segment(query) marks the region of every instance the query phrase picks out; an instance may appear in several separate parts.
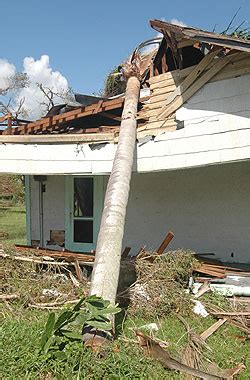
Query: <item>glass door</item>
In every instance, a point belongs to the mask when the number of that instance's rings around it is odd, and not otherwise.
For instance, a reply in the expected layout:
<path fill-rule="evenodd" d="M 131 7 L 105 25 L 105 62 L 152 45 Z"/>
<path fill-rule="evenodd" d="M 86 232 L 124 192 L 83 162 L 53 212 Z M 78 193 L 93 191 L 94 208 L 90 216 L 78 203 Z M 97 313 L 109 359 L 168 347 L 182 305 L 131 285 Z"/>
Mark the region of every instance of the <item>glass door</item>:
<path fill-rule="evenodd" d="M 66 229 L 65 233 L 66 235 L 65 244 L 66 248 L 73 251 L 88 252 L 95 249 L 96 245 L 97 236 L 99 229 L 103 203 L 103 185 L 102 177 L 95 177 L 80 176 L 76 177 L 68 177 L 66 183 Z"/>

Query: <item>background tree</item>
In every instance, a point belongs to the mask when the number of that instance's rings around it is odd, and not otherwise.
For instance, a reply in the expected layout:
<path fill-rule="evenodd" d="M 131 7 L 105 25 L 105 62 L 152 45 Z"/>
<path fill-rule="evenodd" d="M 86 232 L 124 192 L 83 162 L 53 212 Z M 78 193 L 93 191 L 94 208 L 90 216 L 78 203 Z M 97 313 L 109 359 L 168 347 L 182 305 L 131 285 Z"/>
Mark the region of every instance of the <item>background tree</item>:
<path fill-rule="evenodd" d="M 0 87 L 0 114 L 6 115 L 7 114 L 11 114 L 15 116 L 15 117 L 19 117 L 20 115 L 25 116 L 28 114 L 24 107 L 25 98 L 21 97 L 17 103 L 16 100 L 16 96 L 19 91 L 25 87 L 29 86 L 29 81 L 28 77 L 26 73 L 17 73 L 5 79 L 5 86 Z"/>

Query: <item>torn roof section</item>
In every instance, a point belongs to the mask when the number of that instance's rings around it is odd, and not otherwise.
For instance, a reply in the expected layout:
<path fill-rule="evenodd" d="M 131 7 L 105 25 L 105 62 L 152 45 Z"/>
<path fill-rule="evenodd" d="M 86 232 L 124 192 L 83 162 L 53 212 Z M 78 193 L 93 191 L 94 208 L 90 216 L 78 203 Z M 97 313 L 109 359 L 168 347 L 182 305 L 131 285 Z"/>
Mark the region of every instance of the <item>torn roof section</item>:
<path fill-rule="evenodd" d="M 160 20 L 151 20 L 150 23 L 154 29 L 162 33 L 164 38 L 157 41 L 159 44 L 159 49 L 154 49 L 143 55 L 141 67 L 142 86 L 138 117 L 138 130 L 143 130 L 147 128 L 147 124 L 149 119 L 148 115 L 147 104 L 150 98 L 149 87 L 153 77 L 170 72 L 172 79 L 176 76 L 180 79 L 185 71 L 193 68 L 200 63 L 207 54 L 217 46 L 221 46 L 224 50 L 224 54 L 227 50 L 242 51 L 248 53 L 250 52 L 250 41 L 224 35 L 203 31 L 199 29 L 174 25 Z M 111 98 L 95 97 L 88 95 L 82 95 L 78 94 L 76 97 L 76 103 L 71 105 L 58 105 L 52 108 L 48 114 L 43 118 L 34 122 L 26 122 L 21 120 L 13 119 L 11 115 L 4 119 L 7 127 L 2 133 L 2 135 L 24 135 L 73 134 L 86 135 L 86 141 L 88 141 L 88 135 L 92 135 L 91 141 L 100 141 L 100 134 L 110 135 L 109 142 L 119 133 L 119 129 L 124 99 L 124 93 Z M 173 85 L 179 85 L 175 79 Z M 150 115 L 155 111 L 150 110 Z"/>
<path fill-rule="evenodd" d="M 241 51 L 250 52 L 250 41 L 246 39 L 238 38 L 223 34 L 219 34 L 212 32 L 205 31 L 197 28 L 189 27 L 185 27 L 169 23 L 164 21 L 158 20 L 150 20 L 151 27 L 164 35 L 168 34 L 169 36 L 173 35 L 175 38 L 177 43 L 177 47 L 182 47 L 185 40 L 191 40 L 195 42 L 201 42 L 224 47 Z"/>

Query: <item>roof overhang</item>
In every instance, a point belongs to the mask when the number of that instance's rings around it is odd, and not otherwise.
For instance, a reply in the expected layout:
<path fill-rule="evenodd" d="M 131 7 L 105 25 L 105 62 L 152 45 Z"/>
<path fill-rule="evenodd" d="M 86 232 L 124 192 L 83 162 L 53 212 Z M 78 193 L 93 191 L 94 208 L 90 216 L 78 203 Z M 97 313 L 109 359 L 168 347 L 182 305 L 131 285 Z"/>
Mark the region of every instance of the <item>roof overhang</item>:
<path fill-rule="evenodd" d="M 211 44 L 221 46 L 228 48 L 242 51 L 246 52 L 250 52 L 250 41 L 239 38 L 233 37 L 226 35 L 214 33 L 191 27 L 185 27 L 173 24 L 163 21 L 155 19 L 157 20 L 150 20 L 150 24 L 152 28 L 165 35 L 170 33 L 175 35 L 175 36 L 178 41 L 183 40 L 189 40 Z"/>

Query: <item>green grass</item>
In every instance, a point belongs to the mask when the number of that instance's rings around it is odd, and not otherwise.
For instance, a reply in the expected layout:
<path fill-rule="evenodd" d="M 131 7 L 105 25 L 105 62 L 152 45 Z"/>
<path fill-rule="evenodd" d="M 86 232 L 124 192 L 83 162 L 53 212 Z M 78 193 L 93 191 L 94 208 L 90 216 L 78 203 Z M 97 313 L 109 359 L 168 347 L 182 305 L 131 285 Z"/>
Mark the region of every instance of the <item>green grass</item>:
<path fill-rule="evenodd" d="M 134 341 L 135 337 L 132 328 L 139 327 L 150 321 L 135 317 L 127 318 L 119 337 L 108 349 L 104 357 L 100 358 L 83 347 L 83 345 L 74 343 L 68 349 L 67 354 L 68 360 L 64 362 L 57 359 L 50 360 L 45 356 L 39 353 L 41 336 L 48 314 L 47 312 L 28 309 L 13 303 L 11 312 L 4 305 L 1 310 L 2 320 L 1 328 L 0 365 L 0 379 L 44 379 L 50 374 L 52 379 L 159 379 L 181 379 L 183 375 L 165 370 L 161 365 L 154 360 L 146 357 Z M 216 362 L 222 368 L 232 367 L 241 362 L 246 362 L 249 350 L 246 344 L 235 338 L 239 331 L 228 325 L 224 325 L 207 341 L 211 350 L 205 352 L 209 359 Z M 177 358 L 180 354 L 182 349 L 186 343 L 186 337 L 185 330 L 181 322 L 174 316 L 169 315 L 158 321 L 160 329 L 155 336 L 170 343 L 168 350 Z M 206 318 L 194 317 L 187 319 L 197 333 L 202 332 L 215 321 L 210 317 Z M 249 379 L 250 371 L 246 371 L 240 375 L 238 379 Z"/>
<path fill-rule="evenodd" d="M 25 211 L 25 207 L 22 205 L 9 206 L 7 203 L 1 203 L 0 208 L 0 244 L 8 245 L 21 244 L 26 244 L 26 232 L 25 215 L 26 217 Z M 8 234 L 8 237 L 1 238 L 1 232 Z"/>

